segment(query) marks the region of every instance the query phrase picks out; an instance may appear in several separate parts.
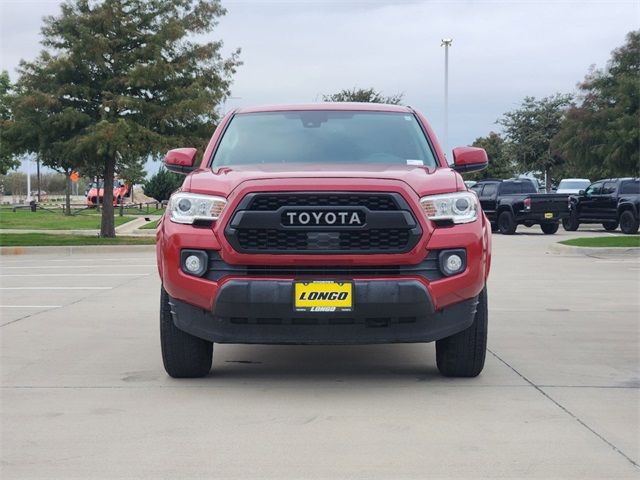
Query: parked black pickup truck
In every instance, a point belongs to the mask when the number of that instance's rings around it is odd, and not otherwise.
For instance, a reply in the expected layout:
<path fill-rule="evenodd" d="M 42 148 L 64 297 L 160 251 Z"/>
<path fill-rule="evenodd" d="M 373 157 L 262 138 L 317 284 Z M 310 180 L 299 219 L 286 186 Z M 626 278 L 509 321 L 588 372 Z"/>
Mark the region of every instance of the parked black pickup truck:
<path fill-rule="evenodd" d="M 628 234 L 637 233 L 639 228 L 640 194 L 640 178 L 624 178 L 620 179 L 608 179 L 596 181 L 578 195 L 569 197 L 569 216 L 563 220 L 563 227 L 570 232 L 578 229 L 580 224 L 584 223 L 588 224 L 601 223 L 606 230 L 613 231 L 617 229 L 619 225 L 622 232 Z"/>
<path fill-rule="evenodd" d="M 536 189 L 532 182 L 524 179 L 516 180 L 482 180 L 471 188 L 479 197 L 482 208 L 494 227 L 498 229 L 502 234 L 511 234 L 515 233 L 517 226 L 522 224 L 528 227 L 538 224 L 545 234 L 555 234 L 559 227 L 559 221 L 565 218 L 568 214 L 568 208 L 567 195 L 559 194 L 538 194 Z"/>

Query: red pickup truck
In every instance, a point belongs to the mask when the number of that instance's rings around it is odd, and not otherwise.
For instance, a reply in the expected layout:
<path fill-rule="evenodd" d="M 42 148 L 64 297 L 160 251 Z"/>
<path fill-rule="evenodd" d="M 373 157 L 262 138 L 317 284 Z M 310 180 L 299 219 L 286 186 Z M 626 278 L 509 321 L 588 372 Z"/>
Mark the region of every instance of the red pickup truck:
<path fill-rule="evenodd" d="M 211 370 L 213 343 L 286 344 L 358 344 L 435 341 L 437 368 L 446 376 L 474 377 L 484 366 L 487 336 L 487 281 L 491 256 L 491 226 L 480 207 L 476 194 L 467 190 L 459 173 L 482 169 L 488 164 L 485 150 L 465 146 L 453 150 L 453 163 L 450 167 L 425 117 L 410 107 L 375 104 L 325 103 L 237 109 L 223 118 L 197 166 L 195 148 L 171 149 L 164 160 L 169 170 L 188 174 L 180 190 L 173 195 L 157 231 L 157 261 L 162 284 L 160 302 L 161 347 L 165 370 L 173 377 L 204 377 Z"/>

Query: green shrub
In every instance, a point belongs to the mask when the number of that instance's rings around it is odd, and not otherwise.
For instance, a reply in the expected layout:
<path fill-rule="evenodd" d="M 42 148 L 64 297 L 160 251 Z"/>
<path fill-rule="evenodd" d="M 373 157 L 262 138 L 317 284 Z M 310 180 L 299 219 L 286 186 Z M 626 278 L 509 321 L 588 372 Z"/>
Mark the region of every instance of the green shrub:
<path fill-rule="evenodd" d="M 184 178 L 185 177 L 162 168 L 146 182 L 143 187 L 145 195 L 153 198 L 159 201 L 168 200 L 171 194 L 182 185 Z"/>

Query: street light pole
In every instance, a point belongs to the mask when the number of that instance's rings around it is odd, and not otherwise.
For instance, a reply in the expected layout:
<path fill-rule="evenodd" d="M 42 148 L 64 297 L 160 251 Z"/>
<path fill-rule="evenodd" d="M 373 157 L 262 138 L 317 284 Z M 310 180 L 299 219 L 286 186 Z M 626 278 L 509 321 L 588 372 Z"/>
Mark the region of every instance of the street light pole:
<path fill-rule="evenodd" d="M 453 39 L 449 38 L 442 38 L 441 41 L 441 47 L 444 46 L 445 50 L 444 80 L 444 145 L 445 155 L 447 155 L 449 150 L 448 131 L 448 54 L 449 48 L 452 44 Z"/>
<path fill-rule="evenodd" d="M 26 201 L 29 202 L 31 201 L 31 158 L 29 155 L 27 162 L 27 197 Z"/>

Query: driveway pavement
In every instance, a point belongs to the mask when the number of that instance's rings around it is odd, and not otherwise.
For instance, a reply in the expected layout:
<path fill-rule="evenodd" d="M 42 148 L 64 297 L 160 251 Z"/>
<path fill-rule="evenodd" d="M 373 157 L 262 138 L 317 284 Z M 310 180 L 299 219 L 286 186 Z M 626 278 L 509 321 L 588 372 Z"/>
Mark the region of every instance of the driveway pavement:
<path fill-rule="evenodd" d="M 311 347 L 216 345 L 212 375 L 198 380 L 173 380 L 163 373 L 157 326 L 159 283 L 152 253 L 14 256 L 0 258 L 1 424 L 1 479 L 37 478 L 431 478 L 640 478 L 639 379 L 640 258 L 631 255 L 615 257 L 566 256 L 548 253 L 548 243 L 565 238 L 605 233 L 542 235 L 534 228 L 512 237 L 495 235 L 493 268 L 489 286 L 490 314 L 489 352 L 484 372 L 477 379 L 446 379 L 437 375 L 434 344 L 339 347 Z"/>

